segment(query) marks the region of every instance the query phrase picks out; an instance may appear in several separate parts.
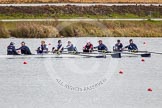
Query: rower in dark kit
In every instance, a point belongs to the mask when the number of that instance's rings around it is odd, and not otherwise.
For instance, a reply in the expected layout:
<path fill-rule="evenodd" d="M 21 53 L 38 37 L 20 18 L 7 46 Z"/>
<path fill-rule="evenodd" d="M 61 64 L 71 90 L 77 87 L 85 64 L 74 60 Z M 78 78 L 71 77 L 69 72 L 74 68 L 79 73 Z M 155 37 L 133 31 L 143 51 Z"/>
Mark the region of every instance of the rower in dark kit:
<path fill-rule="evenodd" d="M 98 50 L 98 52 L 108 52 L 108 50 L 107 46 L 103 44 L 102 40 L 100 40 L 98 41 L 99 45 L 93 48 L 97 48 Z"/>
<path fill-rule="evenodd" d="M 68 41 L 68 43 L 65 49 L 68 49 L 66 50 L 70 53 L 73 52 L 77 52 L 77 50 L 76 46 L 75 46 L 70 42 L 72 41 Z"/>
<path fill-rule="evenodd" d="M 129 42 L 130 44 L 124 47 L 128 49 L 128 51 L 133 52 L 138 52 L 138 48 L 136 44 L 133 43 L 133 39 L 130 39 Z"/>
<path fill-rule="evenodd" d="M 37 52 L 39 54 L 44 54 L 48 53 L 48 47 L 45 42 L 46 41 L 41 41 L 41 45 L 42 46 L 38 47 Z"/>
<path fill-rule="evenodd" d="M 117 42 L 113 48 L 113 51 L 117 51 L 121 52 L 123 48 L 123 45 L 120 40 L 117 40 Z"/>
<path fill-rule="evenodd" d="M 7 55 L 19 55 L 16 51 L 16 49 L 13 42 L 11 42 L 9 46 L 7 48 Z"/>
<path fill-rule="evenodd" d="M 92 52 L 93 50 L 93 43 L 92 45 L 90 41 L 87 41 L 86 45 L 83 47 L 83 52 Z"/>
<path fill-rule="evenodd" d="M 56 48 L 54 46 L 52 49 L 53 54 L 54 53 L 58 52 L 62 52 L 64 48 L 63 47 L 61 40 L 58 40 L 58 44 Z"/>
<path fill-rule="evenodd" d="M 21 47 L 15 50 L 21 50 L 21 54 L 27 55 L 31 55 L 31 52 L 28 46 L 25 45 L 25 42 L 21 42 Z"/>

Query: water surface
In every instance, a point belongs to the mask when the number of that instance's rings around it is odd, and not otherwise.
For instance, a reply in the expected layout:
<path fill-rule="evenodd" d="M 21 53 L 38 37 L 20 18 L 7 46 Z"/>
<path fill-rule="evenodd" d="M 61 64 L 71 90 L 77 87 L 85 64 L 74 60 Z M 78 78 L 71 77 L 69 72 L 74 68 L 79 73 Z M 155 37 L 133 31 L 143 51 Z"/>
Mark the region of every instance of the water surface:
<path fill-rule="evenodd" d="M 39 58 L 30 58 L 12 59 L 0 58 L 0 107 L 3 108 L 68 108 L 105 108 L 109 107 L 114 108 L 145 108 L 143 107 L 152 108 L 161 108 L 162 106 L 162 62 L 162 55 L 152 55 L 152 58 L 144 58 L 146 62 L 141 62 L 141 57 L 124 57 L 120 59 L 104 58 L 99 59 L 95 58 L 78 58 L 74 59 L 70 58 L 63 59 L 47 58 L 43 59 Z M 162 38 L 133 38 L 135 43 L 137 44 L 140 50 L 144 50 L 162 52 Z M 6 47 L 11 41 L 15 42 L 16 47 L 20 46 L 21 41 L 25 41 L 28 46 L 30 47 L 32 52 L 35 53 L 36 48 L 39 46 L 42 39 L 0 39 L 0 54 L 2 55 L 6 54 Z M 77 47 L 80 52 L 88 39 L 95 45 L 97 45 L 97 40 L 102 39 L 107 46 L 111 50 L 117 38 L 64 38 L 62 40 L 64 45 L 68 40 L 72 40 L 72 41 Z M 58 39 L 45 39 L 47 44 L 51 42 L 50 49 L 56 45 Z M 127 45 L 129 38 L 120 38 L 124 45 Z M 22 63 L 27 60 L 28 64 L 26 66 Z M 119 74 L 119 70 L 123 70 L 124 74 Z M 152 92 L 147 91 L 148 88 L 152 88 Z M 143 42 L 147 42 L 144 46 Z"/>

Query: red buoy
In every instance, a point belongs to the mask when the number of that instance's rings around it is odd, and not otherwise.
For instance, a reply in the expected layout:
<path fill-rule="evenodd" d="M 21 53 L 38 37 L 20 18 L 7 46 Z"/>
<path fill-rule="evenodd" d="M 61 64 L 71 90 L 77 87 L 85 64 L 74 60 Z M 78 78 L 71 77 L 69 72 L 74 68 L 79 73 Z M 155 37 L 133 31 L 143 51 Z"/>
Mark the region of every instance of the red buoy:
<path fill-rule="evenodd" d="M 123 74 L 124 73 L 122 69 L 121 71 L 120 69 L 119 74 Z"/>
<path fill-rule="evenodd" d="M 25 62 L 24 60 L 23 64 L 27 64 L 26 60 Z"/>
<path fill-rule="evenodd" d="M 146 91 L 152 92 L 153 91 L 152 88 L 148 88 L 148 90 Z"/>
<path fill-rule="evenodd" d="M 144 62 L 145 61 L 142 57 L 141 61 Z"/>

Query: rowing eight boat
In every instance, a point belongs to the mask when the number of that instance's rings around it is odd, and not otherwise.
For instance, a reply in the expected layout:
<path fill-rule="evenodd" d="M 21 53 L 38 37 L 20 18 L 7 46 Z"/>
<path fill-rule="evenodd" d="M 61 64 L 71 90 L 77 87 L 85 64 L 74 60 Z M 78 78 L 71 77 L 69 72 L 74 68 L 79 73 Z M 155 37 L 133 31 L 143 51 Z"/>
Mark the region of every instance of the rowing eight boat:
<path fill-rule="evenodd" d="M 149 53 L 137 53 L 125 52 L 127 53 L 123 52 L 114 52 L 110 53 L 78 53 L 76 54 L 70 53 L 54 54 L 40 54 L 24 55 L 0 55 L 0 58 L 14 58 L 12 59 L 17 58 L 106 58 L 111 56 L 113 58 L 119 58 L 127 56 L 128 57 L 139 57 L 137 56 L 145 57 L 149 57 L 152 55 Z"/>

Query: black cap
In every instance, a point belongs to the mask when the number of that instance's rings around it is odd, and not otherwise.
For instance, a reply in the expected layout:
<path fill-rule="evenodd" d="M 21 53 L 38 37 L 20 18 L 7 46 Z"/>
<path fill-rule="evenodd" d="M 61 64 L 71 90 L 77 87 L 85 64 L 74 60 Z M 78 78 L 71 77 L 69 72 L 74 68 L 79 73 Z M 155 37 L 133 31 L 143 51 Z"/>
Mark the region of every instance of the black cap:
<path fill-rule="evenodd" d="M 120 41 L 118 38 L 117 42 L 119 43 Z"/>
<path fill-rule="evenodd" d="M 20 42 L 25 44 L 25 42 L 24 41 Z"/>
<path fill-rule="evenodd" d="M 14 45 L 16 43 L 12 42 L 11 41 L 10 45 Z"/>
<path fill-rule="evenodd" d="M 133 40 L 134 39 L 130 39 L 129 42 L 132 42 Z"/>
<path fill-rule="evenodd" d="M 61 40 L 58 40 L 58 43 L 61 43 Z"/>

